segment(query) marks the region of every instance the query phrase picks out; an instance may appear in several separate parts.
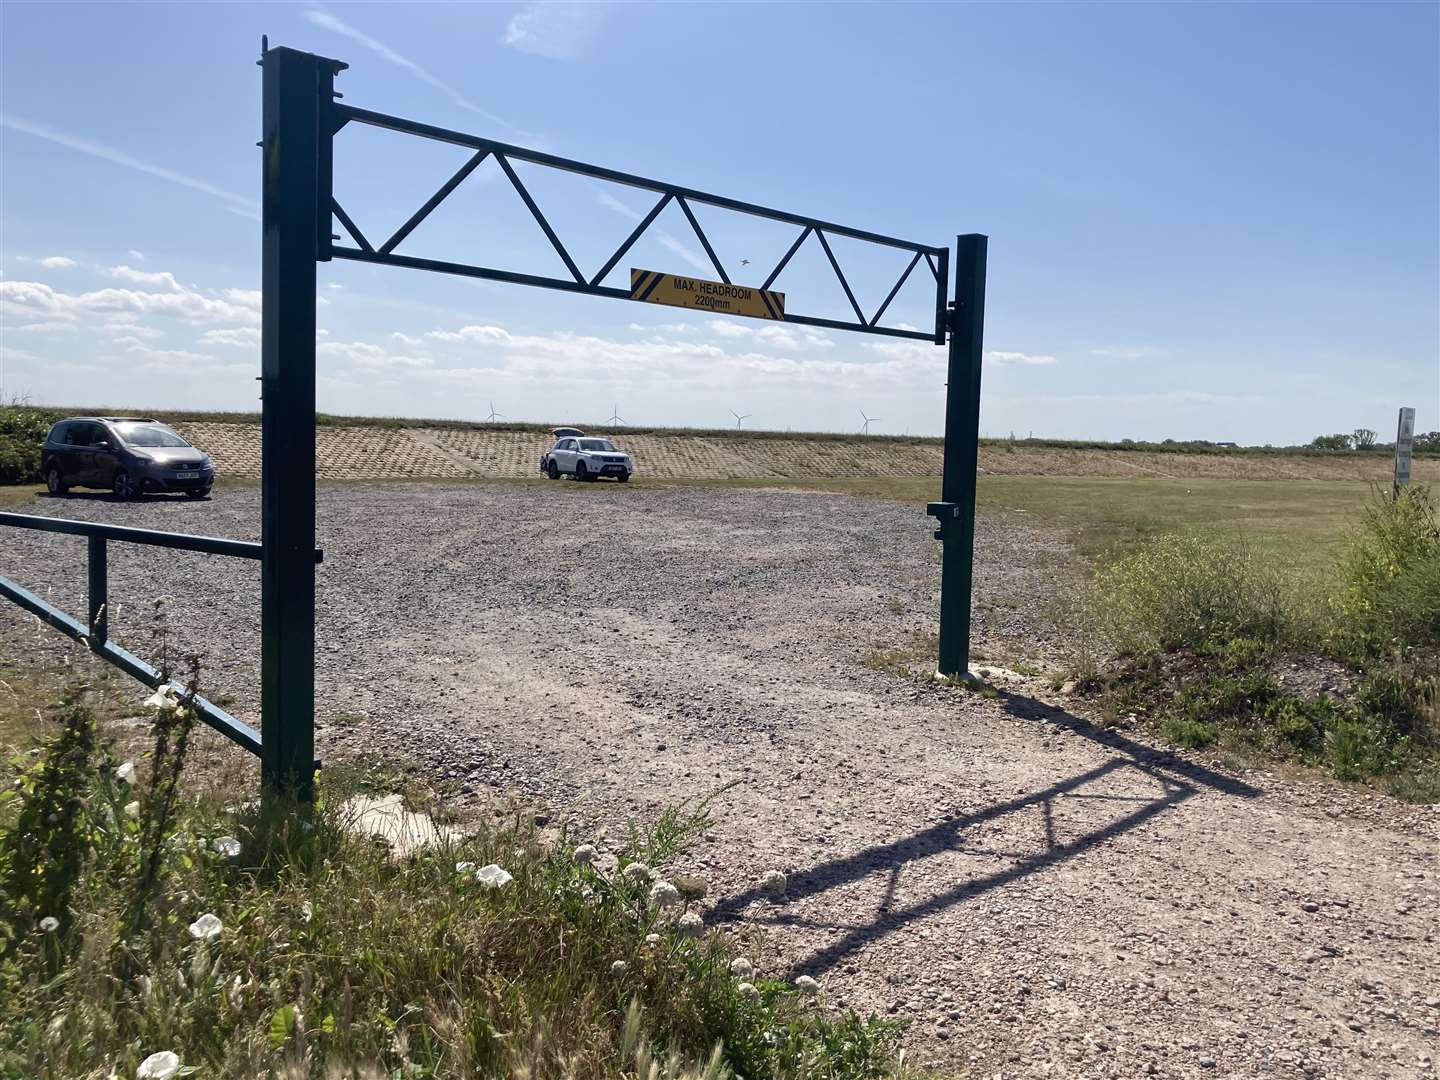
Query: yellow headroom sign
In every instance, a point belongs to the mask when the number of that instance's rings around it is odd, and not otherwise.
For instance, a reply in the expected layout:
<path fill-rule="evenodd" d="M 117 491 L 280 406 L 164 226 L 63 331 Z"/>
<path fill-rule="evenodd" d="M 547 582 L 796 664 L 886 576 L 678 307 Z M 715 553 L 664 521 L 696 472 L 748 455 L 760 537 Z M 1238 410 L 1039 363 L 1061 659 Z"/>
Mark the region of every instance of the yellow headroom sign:
<path fill-rule="evenodd" d="M 784 293 L 756 288 L 632 268 L 630 299 L 635 300 L 703 310 L 722 314 L 739 315 L 771 320 L 784 320 Z"/>

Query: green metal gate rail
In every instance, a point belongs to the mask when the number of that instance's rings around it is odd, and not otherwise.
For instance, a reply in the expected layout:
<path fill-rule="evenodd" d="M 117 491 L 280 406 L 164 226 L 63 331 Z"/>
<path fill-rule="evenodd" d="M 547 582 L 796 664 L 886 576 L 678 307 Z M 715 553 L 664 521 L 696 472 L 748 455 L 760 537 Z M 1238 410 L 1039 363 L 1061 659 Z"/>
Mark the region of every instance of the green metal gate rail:
<path fill-rule="evenodd" d="M 112 541 L 258 560 L 262 554 L 262 544 L 17 513 L 0 513 L 0 526 L 87 537 L 88 616 L 84 622 L 48 603 L 7 577 L 0 576 L 0 594 L 83 645 L 100 657 L 154 690 L 167 685 L 184 694 L 186 687 L 165 677 L 161 671 L 108 639 L 108 542 Z M 198 716 L 206 724 L 256 756 L 262 756 L 262 735 L 198 694 L 192 700 Z M 323 551 L 314 548 L 313 563 L 321 563 Z"/>

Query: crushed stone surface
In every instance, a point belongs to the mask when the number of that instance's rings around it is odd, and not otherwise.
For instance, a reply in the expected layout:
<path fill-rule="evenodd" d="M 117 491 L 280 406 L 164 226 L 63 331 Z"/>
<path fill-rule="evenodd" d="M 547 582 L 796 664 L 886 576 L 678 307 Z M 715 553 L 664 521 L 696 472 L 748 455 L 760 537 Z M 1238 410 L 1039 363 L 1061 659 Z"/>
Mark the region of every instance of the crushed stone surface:
<path fill-rule="evenodd" d="M 741 938 L 763 977 L 819 979 L 825 1006 L 846 1005 L 907 1021 L 907 1059 L 976 1077 L 1436 1077 L 1440 1021 L 1440 808 L 1405 806 L 1377 796 L 1255 771 L 1244 775 L 1092 725 L 1079 704 L 1021 671 L 1058 664 L 1064 644 L 1053 613 L 1071 558 L 1064 536 L 1019 515 L 983 515 L 977 530 L 976 639 L 997 673 L 995 697 L 896 674 L 875 656 L 910 647 L 934 626 L 939 584 L 938 547 L 921 507 L 812 493 L 565 484 L 350 485 L 320 489 L 317 665 L 320 756 L 411 759 L 475 809 L 515 794 L 602 848 L 618 849 L 627 823 L 738 780 L 714 805 L 715 824 L 674 870 L 705 879 L 705 920 Z M 203 655 L 206 687 L 243 719 L 258 724 L 259 574 L 255 562 L 111 545 L 112 636 L 152 658 L 153 600 L 163 598 L 171 648 Z M 259 537 L 259 492 L 241 487 L 202 502 L 40 498 L 15 510 L 246 539 Z M 84 608 L 84 543 L 75 538 L 4 530 L 2 572 L 75 613 Z M 0 607 L 0 641 L 13 657 L 52 663 L 64 641 L 9 604 Z M 761 887 L 771 869 L 788 876 L 783 900 Z"/>

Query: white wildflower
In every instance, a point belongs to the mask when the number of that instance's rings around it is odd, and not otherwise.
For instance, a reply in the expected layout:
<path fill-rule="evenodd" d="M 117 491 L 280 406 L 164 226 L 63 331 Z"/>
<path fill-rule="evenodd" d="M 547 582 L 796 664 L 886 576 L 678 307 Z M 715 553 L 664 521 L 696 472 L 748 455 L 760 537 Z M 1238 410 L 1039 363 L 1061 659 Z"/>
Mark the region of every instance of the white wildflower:
<path fill-rule="evenodd" d="M 776 870 L 770 870 L 763 876 L 761 884 L 762 890 L 767 894 L 773 897 L 781 897 L 785 895 L 788 885 L 786 876 L 783 872 Z"/>
<path fill-rule="evenodd" d="M 703 931 L 704 927 L 703 921 L 699 915 L 694 913 L 685 913 L 676 923 L 677 931 L 682 937 L 693 938 L 698 938 Z"/>
<path fill-rule="evenodd" d="M 758 997 L 758 990 L 751 982 L 741 982 L 736 987 L 737 991 L 743 996 L 750 998 L 754 998 Z"/>
<path fill-rule="evenodd" d="M 312 921 L 314 912 L 312 903 L 308 900 L 301 903 L 301 913 L 303 920 L 307 923 Z"/>
<path fill-rule="evenodd" d="M 646 935 L 644 941 L 647 946 L 652 947 L 657 947 L 661 944 L 662 938 L 658 933 L 651 933 Z"/>
<path fill-rule="evenodd" d="M 678 905 L 682 900 L 679 892 L 674 885 L 662 879 L 654 882 L 650 891 L 649 898 L 664 910 Z"/>
<path fill-rule="evenodd" d="M 730 970 L 733 976 L 746 980 L 750 979 L 754 973 L 754 967 L 748 959 L 740 957 L 733 960 L 730 966 Z"/>
<path fill-rule="evenodd" d="M 623 869 L 622 876 L 633 881 L 648 881 L 651 877 L 651 870 L 646 864 L 639 862 L 631 862 Z"/>
<path fill-rule="evenodd" d="M 181 703 L 180 694 L 173 685 L 168 684 L 159 688 L 148 698 L 143 702 L 144 706 L 158 710 L 176 709 Z"/>
<path fill-rule="evenodd" d="M 576 862 L 585 865 L 593 864 L 596 858 L 597 854 L 595 847 L 589 844 L 582 844 L 575 849 L 573 853 L 573 857 Z"/>
<path fill-rule="evenodd" d="M 240 841 L 232 836 L 226 835 L 214 839 L 211 846 L 217 853 L 226 858 L 233 858 L 239 855 L 241 851 Z"/>
<path fill-rule="evenodd" d="M 135 782 L 136 772 L 135 765 L 131 762 L 127 761 L 116 768 L 115 773 L 118 780 L 127 784 L 132 784 Z"/>
<path fill-rule="evenodd" d="M 476 881 L 487 888 L 496 889 L 501 888 L 513 880 L 513 876 L 509 873 L 495 864 L 489 864 L 476 871 L 475 876 Z"/>
<path fill-rule="evenodd" d="M 140 805 L 138 800 L 133 800 L 126 804 L 123 811 L 126 816 L 132 818 L 138 818 L 140 810 Z"/>
<path fill-rule="evenodd" d="M 476 870 L 476 866 L 474 862 L 470 861 L 458 861 L 455 865 L 455 872 L 462 875 L 471 873 Z"/>
<path fill-rule="evenodd" d="M 802 975 L 798 977 L 794 980 L 794 984 L 797 989 L 805 993 L 813 996 L 819 993 L 820 987 L 817 981 L 811 977 Z"/>
<path fill-rule="evenodd" d="M 622 960 L 618 960 L 611 964 L 610 972 L 612 976 L 619 977 L 624 975 L 628 969 L 628 964 Z"/>
<path fill-rule="evenodd" d="M 208 940 L 214 938 L 220 934 L 223 928 L 223 923 L 214 913 L 204 913 L 195 922 L 189 925 L 188 931 L 191 936 L 198 940 Z"/>
<path fill-rule="evenodd" d="M 136 985 L 143 997 L 149 997 L 152 991 L 152 981 L 150 975 L 142 974 L 136 977 Z"/>
<path fill-rule="evenodd" d="M 178 1055 L 171 1051 L 162 1051 L 150 1055 L 142 1061 L 136 1072 L 136 1080 L 168 1080 L 180 1071 L 181 1061 Z"/>
<path fill-rule="evenodd" d="M 51 933 L 55 931 L 59 928 L 59 920 L 55 917 L 51 916 L 47 916 L 40 919 L 39 924 L 39 929 L 45 933 Z"/>

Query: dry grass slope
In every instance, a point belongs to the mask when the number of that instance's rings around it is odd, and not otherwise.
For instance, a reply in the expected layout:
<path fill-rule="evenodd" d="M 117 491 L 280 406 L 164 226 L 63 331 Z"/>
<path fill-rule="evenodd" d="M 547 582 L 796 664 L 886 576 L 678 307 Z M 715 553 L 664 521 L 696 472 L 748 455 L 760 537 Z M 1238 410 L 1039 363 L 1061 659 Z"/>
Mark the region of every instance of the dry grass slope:
<path fill-rule="evenodd" d="M 809 478 L 935 476 L 941 471 L 942 446 L 938 440 L 876 438 L 865 440 L 846 436 L 713 433 L 621 433 L 614 436 L 636 459 L 642 478 L 664 480 L 724 479 L 743 480 L 801 480 Z M 534 428 L 438 427 L 391 427 L 359 423 L 322 425 L 317 430 L 318 473 L 325 479 L 524 478 L 536 476 L 538 459 L 550 442 L 548 434 Z M 1391 461 L 1386 455 L 1191 454 L 1018 444 L 982 445 L 979 467 L 987 475 L 1385 481 Z M 260 476 L 260 427 L 256 422 L 175 419 L 177 429 L 212 454 L 222 475 L 252 479 Z M 1440 460 L 1422 457 L 1414 462 L 1417 482 L 1440 481 Z"/>

